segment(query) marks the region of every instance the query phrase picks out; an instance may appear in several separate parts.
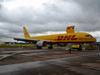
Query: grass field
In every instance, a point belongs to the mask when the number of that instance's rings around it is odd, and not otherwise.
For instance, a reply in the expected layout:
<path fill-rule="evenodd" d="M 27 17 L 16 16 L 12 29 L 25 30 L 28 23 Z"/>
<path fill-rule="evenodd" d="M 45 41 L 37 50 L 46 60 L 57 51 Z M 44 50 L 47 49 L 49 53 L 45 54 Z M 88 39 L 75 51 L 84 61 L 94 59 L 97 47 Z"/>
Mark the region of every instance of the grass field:
<path fill-rule="evenodd" d="M 7 44 L 0 44 L 0 48 L 5 47 L 36 47 L 35 44 L 17 44 L 13 45 Z"/>
<path fill-rule="evenodd" d="M 0 48 L 8 48 L 12 47 L 10 48 L 17 47 L 36 47 L 36 45 L 34 44 L 17 44 L 13 45 L 7 44 L 0 44 Z M 55 45 L 53 45 L 53 47 L 58 47 Z M 51 46 L 49 45 L 45 46 L 47 47 Z"/>
<path fill-rule="evenodd" d="M 36 47 L 36 45 L 34 44 L 17 44 L 13 45 L 7 44 L 0 44 L 0 48 L 8 48 L 21 47 Z M 54 44 L 54 45 L 51 46 L 55 47 L 60 47 L 62 46 L 58 46 Z M 51 45 L 48 45 L 45 47 L 49 47 Z M 65 47 L 70 47 L 68 46 L 67 46 Z"/>
<path fill-rule="evenodd" d="M 0 48 L 12 48 L 25 47 L 36 47 L 36 45 L 34 44 L 16 44 L 14 45 L 10 44 L 12 45 L 8 44 L 0 44 Z M 54 47 L 60 47 L 62 46 L 58 46 L 55 44 L 51 46 L 53 46 Z M 49 45 L 45 46 L 48 47 L 51 45 Z M 65 46 L 68 47 L 69 47 L 69 45 Z M 83 47 L 86 47 L 84 44 Z M 99 48 L 100 48 L 100 47 L 99 46 Z"/>

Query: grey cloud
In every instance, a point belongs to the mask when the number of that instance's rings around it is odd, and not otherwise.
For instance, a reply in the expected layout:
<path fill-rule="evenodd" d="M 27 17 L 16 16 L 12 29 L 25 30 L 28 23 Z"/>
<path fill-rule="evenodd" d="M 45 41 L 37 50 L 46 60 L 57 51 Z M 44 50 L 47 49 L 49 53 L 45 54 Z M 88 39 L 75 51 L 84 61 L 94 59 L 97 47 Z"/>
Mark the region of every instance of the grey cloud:
<path fill-rule="evenodd" d="M 0 29 L 2 29 L 9 32 L 19 33 L 23 31 L 22 30 L 21 26 L 20 26 L 13 24 L 12 25 L 7 23 L 3 23 L 3 25 L 0 25 Z"/>
<path fill-rule="evenodd" d="M 0 0 L 0 2 L 6 2 L 4 1 L 8 2 L 11 1 L 17 1 L 15 0 Z"/>
<path fill-rule="evenodd" d="M 88 11 L 95 11 L 93 12 L 97 11 L 100 12 L 100 8 L 99 10 L 100 6 L 100 0 L 71 0 L 79 4 L 83 10 Z"/>
<path fill-rule="evenodd" d="M 1 10 L 2 6 L 0 3 L 0 8 Z"/>
<path fill-rule="evenodd" d="M 6 0 L 0 0 L 0 2 L 4 2 Z"/>
<path fill-rule="evenodd" d="M 9 30 L 0 29 L 0 38 L 5 37 L 19 37 L 17 36 L 23 37 L 23 33 L 18 33 L 7 31 Z"/>
<path fill-rule="evenodd" d="M 100 8 L 99 10 L 100 6 L 100 0 L 71 0 L 76 3 L 77 3 L 77 4 L 81 9 L 82 12 L 81 15 L 77 16 L 77 18 L 73 20 L 77 21 L 75 22 L 77 23 L 81 26 L 82 30 L 87 31 L 95 31 L 99 30 L 100 31 L 99 27 L 100 29 L 100 24 L 99 26 L 100 22 L 100 13 L 99 15 L 100 11 Z"/>
<path fill-rule="evenodd" d="M 53 4 L 43 4 L 44 10 L 43 11 L 39 10 L 36 10 L 31 7 L 28 8 L 22 7 L 17 8 L 11 11 L 7 10 L 8 9 L 3 9 L 0 16 L 2 18 L 1 21 L 8 22 L 14 24 L 12 23 L 16 24 L 15 23 L 19 25 L 21 25 L 29 23 L 30 25 L 30 23 L 33 24 L 31 23 L 38 24 L 47 24 L 53 22 L 61 22 L 59 23 L 64 22 L 68 22 L 69 18 L 71 15 L 69 16 L 70 13 L 68 13 L 69 12 L 64 10 L 66 9 L 62 7 L 63 8 L 59 8 L 57 5 Z M 67 13 L 69 14 L 65 14 Z M 65 6 L 66 8 L 66 5 Z"/>
<path fill-rule="evenodd" d="M 35 8 L 31 6 L 29 7 L 22 6 L 15 8 L 17 9 L 9 10 L 5 7 L 4 8 L 2 4 L 0 7 L 2 7 L 2 8 L 0 14 L 0 23 L 2 23 L 2 25 L 0 25 L 0 29 L 2 29 L 1 31 L 0 30 L 2 36 L 5 35 L 5 36 L 9 36 L 10 33 L 14 36 L 15 33 L 17 36 L 23 36 L 23 26 L 25 26 L 29 32 L 29 33 L 34 34 L 39 33 L 43 33 L 49 31 L 65 31 L 67 26 L 72 25 L 76 25 L 75 30 L 78 31 L 90 31 L 88 32 L 95 31 L 100 31 L 100 14 L 99 16 L 100 11 L 99 6 L 100 8 L 100 0 L 55 0 L 55 2 L 53 3 L 43 3 L 42 5 L 43 9 L 35 9 Z M 5 33 L 2 33 L 2 31 L 2 30 L 6 30 L 7 31 L 3 31 Z"/>

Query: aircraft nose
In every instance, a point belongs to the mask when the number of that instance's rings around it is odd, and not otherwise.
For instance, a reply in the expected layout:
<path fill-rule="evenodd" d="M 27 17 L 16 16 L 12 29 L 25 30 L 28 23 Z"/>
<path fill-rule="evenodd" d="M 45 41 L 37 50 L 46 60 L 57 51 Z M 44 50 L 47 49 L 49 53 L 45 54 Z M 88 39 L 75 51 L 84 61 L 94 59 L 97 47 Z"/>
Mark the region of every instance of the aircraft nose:
<path fill-rule="evenodd" d="M 96 38 L 93 39 L 95 43 L 97 40 Z"/>

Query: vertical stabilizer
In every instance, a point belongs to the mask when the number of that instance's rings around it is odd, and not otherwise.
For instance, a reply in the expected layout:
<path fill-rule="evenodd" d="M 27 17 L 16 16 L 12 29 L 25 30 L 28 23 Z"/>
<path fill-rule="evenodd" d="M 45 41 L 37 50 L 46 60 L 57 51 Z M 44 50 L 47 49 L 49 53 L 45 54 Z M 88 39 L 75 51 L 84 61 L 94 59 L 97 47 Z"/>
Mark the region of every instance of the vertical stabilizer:
<path fill-rule="evenodd" d="M 26 38 L 30 38 L 30 36 L 27 31 L 25 27 L 23 27 L 24 37 Z"/>
<path fill-rule="evenodd" d="M 74 27 L 76 26 L 69 26 L 66 28 L 66 32 L 69 33 L 76 33 L 74 31 Z"/>

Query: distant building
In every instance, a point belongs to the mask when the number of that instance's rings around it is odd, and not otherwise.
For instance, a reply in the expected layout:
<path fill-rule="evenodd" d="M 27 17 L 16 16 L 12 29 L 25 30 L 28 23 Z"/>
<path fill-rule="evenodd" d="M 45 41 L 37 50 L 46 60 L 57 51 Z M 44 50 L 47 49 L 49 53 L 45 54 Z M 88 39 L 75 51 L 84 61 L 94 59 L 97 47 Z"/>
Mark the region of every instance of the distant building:
<path fill-rule="evenodd" d="M 2 41 L 0 41 L 0 44 L 4 44 L 4 42 Z"/>

